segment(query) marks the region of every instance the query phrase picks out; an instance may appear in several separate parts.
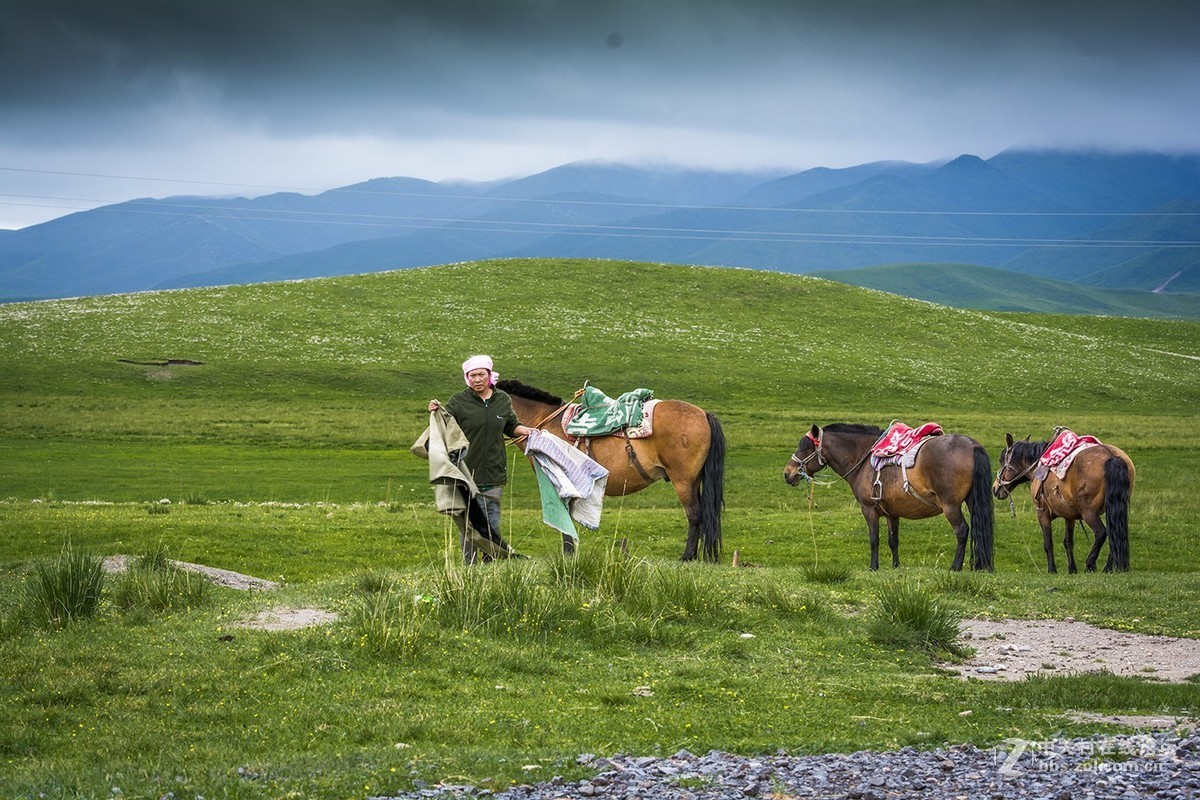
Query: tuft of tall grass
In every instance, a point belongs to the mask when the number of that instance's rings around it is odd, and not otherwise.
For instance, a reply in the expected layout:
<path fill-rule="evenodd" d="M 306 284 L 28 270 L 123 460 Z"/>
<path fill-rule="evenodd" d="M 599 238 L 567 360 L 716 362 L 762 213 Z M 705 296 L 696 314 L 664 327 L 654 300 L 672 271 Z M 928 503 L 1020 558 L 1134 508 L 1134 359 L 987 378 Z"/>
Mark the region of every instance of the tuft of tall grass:
<path fill-rule="evenodd" d="M 550 631 L 560 630 L 563 624 L 578 614 L 578 604 L 572 593 L 562 591 L 542 580 L 537 563 L 525 561 L 497 561 L 485 566 L 464 566 L 448 559 L 436 576 L 432 595 L 437 598 L 436 606 L 437 616 L 442 625 L 452 630 L 493 633 L 540 638 Z"/>
<path fill-rule="evenodd" d="M 943 593 L 982 599 L 994 599 L 997 595 L 994 583 L 989 573 L 973 572 L 943 572 L 936 579 L 936 588 Z"/>
<path fill-rule="evenodd" d="M 932 593 L 918 582 L 900 580 L 886 583 L 876 591 L 877 603 L 869 629 L 869 639 L 878 644 L 901 647 L 915 647 L 931 652 L 943 651 L 958 655 L 965 652 L 958 642 L 961 632 L 961 616 L 957 611 L 938 601 Z"/>
<path fill-rule="evenodd" d="M 832 584 L 846 583 L 852 575 L 852 570 L 849 566 L 829 565 L 819 565 L 815 564 L 803 567 L 802 572 L 806 580 L 813 583 Z"/>
<path fill-rule="evenodd" d="M 209 599 L 211 586 L 201 575 L 182 569 L 169 559 L 166 546 L 160 542 L 135 559 L 128 568 L 113 581 L 111 595 L 113 603 L 124 611 L 138 610 L 160 612 L 200 607 Z"/>
<path fill-rule="evenodd" d="M 733 581 L 730 573 L 701 566 L 652 562 L 616 548 L 598 548 L 567 557 L 555 555 L 543 561 L 499 561 L 484 565 L 464 565 L 453 558 L 445 558 L 424 587 L 401 588 L 399 583 L 382 574 L 366 573 L 357 578 L 357 601 L 346 618 L 352 637 L 373 652 L 404 656 L 418 652 L 422 639 L 466 633 L 534 643 L 577 638 L 593 641 L 664 645 L 687 644 L 695 630 L 709 626 L 734 627 L 770 616 L 820 615 L 828 609 L 824 598 L 795 595 L 769 580 Z"/>
<path fill-rule="evenodd" d="M 746 590 L 745 601 L 751 605 L 773 613 L 778 613 L 792 616 L 801 614 L 814 618 L 826 616 L 831 611 L 826 597 L 811 593 L 803 595 L 790 592 L 776 580 L 763 580 L 751 584 Z"/>
<path fill-rule="evenodd" d="M 360 593 L 367 594 L 377 594 L 387 592 L 396 588 L 397 584 L 395 579 L 382 571 L 372 570 L 365 570 L 358 573 L 354 579 L 355 586 Z"/>
<path fill-rule="evenodd" d="M 644 579 L 649 570 L 648 563 L 643 559 L 634 556 L 616 544 L 608 548 L 590 548 L 569 556 L 561 553 L 552 556 L 546 564 L 549 580 L 555 585 L 579 591 L 587 600 L 601 600 L 621 602 L 638 583 Z"/>
<path fill-rule="evenodd" d="M 101 558 L 67 546 L 56 559 L 37 561 L 23 589 L 22 608 L 26 620 L 39 627 L 61 628 L 72 622 L 93 618 L 97 613 L 105 586 L 106 577 Z"/>
<path fill-rule="evenodd" d="M 430 636 L 430 623 L 432 598 L 408 595 L 393 586 L 379 591 L 363 592 L 346 614 L 346 622 L 355 637 L 355 645 L 375 655 L 404 661 L 419 655 Z"/>

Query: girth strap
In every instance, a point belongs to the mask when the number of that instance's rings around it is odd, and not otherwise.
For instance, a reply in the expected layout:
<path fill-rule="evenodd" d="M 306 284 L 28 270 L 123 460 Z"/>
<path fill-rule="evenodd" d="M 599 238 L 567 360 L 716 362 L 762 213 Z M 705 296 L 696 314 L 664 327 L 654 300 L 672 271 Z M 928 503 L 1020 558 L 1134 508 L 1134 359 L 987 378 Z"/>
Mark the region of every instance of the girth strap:
<path fill-rule="evenodd" d="M 917 493 L 912 487 L 908 479 L 907 470 L 903 463 L 899 463 L 902 473 L 902 487 L 905 492 L 931 508 L 940 508 L 936 504 L 929 501 Z M 872 495 L 870 499 L 878 505 L 883 499 L 883 491 L 881 479 L 882 471 L 885 467 L 881 467 L 876 470 L 874 482 L 872 486 Z M 896 465 L 886 465 L 889 466 L 898 466 Z"/>
<path fill-rule="evenodd" d="M 642 478 L 649 483 L 653 483 L 655 479 L 648 474 L 641 465 L 637 457 L 631 441 L 629 437 L 627 428 L 624 427 L 620 429 L 625 442 L 626 451 L 631 464 Z"/>

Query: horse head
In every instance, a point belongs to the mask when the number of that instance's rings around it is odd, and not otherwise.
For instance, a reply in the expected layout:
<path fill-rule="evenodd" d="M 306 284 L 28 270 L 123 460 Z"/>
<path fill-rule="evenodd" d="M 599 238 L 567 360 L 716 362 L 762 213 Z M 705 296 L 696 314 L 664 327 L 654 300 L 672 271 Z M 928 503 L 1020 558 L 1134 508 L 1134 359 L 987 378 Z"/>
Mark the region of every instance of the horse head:
<path fill-rule="evenodd" d="M 1006 433 L 1006 446 L 1000 456 L 1000 466 L 991 490 L 997 499 L 1007 499 L 1011 493 L 1012 488 L 1030 480 L 1029 474 L 1038 461 L 1029 440 L 1029 435 L 1019 442 L 1015 441 L 1011 433 Z"/>
<path fill-rule="evenodd" d="M 802 479 L 807 480 L 826 465 L 821 452 L 821 429 L 815 424 L 800 440 L 797 447 L 784 470 L 784 479 L 790 485 L 795 486 Z"/>

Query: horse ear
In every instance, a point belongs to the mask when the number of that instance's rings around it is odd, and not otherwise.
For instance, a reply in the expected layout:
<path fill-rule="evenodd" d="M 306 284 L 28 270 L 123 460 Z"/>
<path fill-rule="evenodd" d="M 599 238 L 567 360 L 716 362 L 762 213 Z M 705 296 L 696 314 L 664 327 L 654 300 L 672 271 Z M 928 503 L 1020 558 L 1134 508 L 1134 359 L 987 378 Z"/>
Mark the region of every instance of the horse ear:
<path fill-rule="evenodd" d="M 813 424 L 810 432 L 813 438 L 815 439 L 819 438 L 820 432 L 819 427 L 815 424 Z"/>
<path fill-rule="evenodd" d="M 1014 443 L 1013 437 L 1011 433 L 1006 433 L 1005 438 L 1007 447 L 1012 447 Z"/>

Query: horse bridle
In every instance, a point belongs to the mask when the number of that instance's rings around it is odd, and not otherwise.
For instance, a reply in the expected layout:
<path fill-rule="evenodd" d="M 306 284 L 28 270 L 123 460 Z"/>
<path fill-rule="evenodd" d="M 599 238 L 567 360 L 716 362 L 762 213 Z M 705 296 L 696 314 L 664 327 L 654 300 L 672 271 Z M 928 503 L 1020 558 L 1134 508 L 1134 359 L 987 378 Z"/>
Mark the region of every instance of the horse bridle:
<path fill-rule="evenodd" d="M 1012 451 L 1010 447 L 1004 454 L 1006 457 L 997 473 L 996 479 L 997 485 L 1006 489 L 1011 490 L 1016 485 L 1018 481 L 1025 477 L 1036 467 L 1038 460 L 1034 458 L 1031 462 L 1025 469 L 1020 472 L 1015 474 L 1013 478 L 1006 480 L 1002 477 L 1006 470 L 1014 469 L 1012 466 Z"/>
<path fill-rule="evenodd" d="M 820 430 L 818 430 L 818 436 L 814 437 L 811 431 L 806 432 L 801 441 L 806 438 L 813 442 L 814 448 L 813 452 L 801 460 L 793 453 L 789 461 L 798 465 L 800 474 L 807 479 L 811 480 L 811 476 L 807 469 L 808 464 L 816 457 L 819 468 L 827 465 L 821 451 Z"/>
<path fill-rule="evenodd" d="M 818 436 L 814 437 L 811 431 L 806 432 L 801 441 L 806 438 L 814 443 L 814 451 L 803 459 L 797 458 L 794 452 L 790 459 L 790 463 L 795 463 L 799 466 L 801 475 L 810 480 L 813 479 L 806 469 L 809 462 L 815 457 L 819 466 L 823 467 L 829 465 L 823 454 L 821 440 L 823 436 L 823 430 L 818 429 Z M 871 453 L 872 448 L 868 448 L 866 452 L 860 460 L 844 474 L 838 473 L 840 477 L 846 480 L 864 464 Z M 877 443 L 882 440 L 882 436 L 875 442 Z M 830 467 L 836 472 L 836 468 Z"/>

